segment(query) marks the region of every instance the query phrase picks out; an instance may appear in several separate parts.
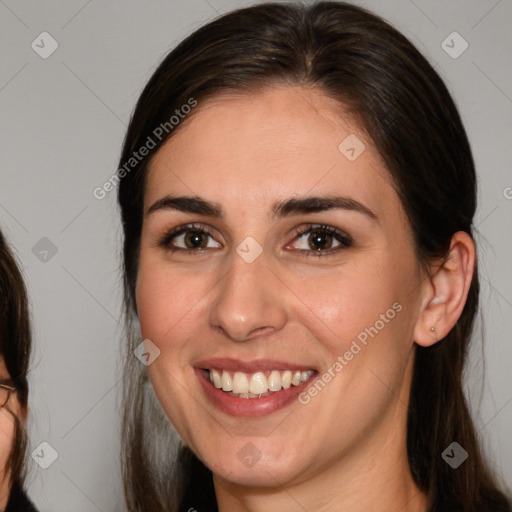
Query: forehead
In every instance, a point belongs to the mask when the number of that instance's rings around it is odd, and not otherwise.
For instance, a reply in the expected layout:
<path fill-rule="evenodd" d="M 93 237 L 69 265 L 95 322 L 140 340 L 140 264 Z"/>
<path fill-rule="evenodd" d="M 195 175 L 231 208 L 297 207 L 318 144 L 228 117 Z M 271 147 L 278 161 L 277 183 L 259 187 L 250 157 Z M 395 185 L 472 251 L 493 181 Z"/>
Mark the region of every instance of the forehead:
<path fill-rule="evenodd" d="M 217 96 L 197 106 L 193 114 L 154 156 L 150 164 L 146 184 L 146 205 L 166 193 L 203 196 L 223 204 L 230 204 L 235 208 L 253 208 L 269 205 L 276 200 L 309 193 L 349 195 L 371 206 L 376 213 L 389 206 L 389 200 L 399 201 L 391 184 L 391 178 L 371 140 L 355 120 L 341 104 L 315 90 L 299 87 L 281 86 L 247 94 Z"/>

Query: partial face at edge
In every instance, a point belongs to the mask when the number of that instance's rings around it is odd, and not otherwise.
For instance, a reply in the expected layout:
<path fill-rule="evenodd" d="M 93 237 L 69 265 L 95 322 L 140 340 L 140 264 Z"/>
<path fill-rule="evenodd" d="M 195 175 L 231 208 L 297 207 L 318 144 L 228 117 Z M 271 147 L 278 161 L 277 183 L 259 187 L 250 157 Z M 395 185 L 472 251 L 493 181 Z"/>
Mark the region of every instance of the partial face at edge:
<path fill-rule="evenodd" d="M 405 436 L 405 410 L 412 365 L 413 330 L 418 319 L 421 279 L 408 222 L 390 178 L 370 140 L 331 99 L 309 89 L 282 87 L 244 96 L 218 98 L 198 106 L 193 118 L 157 152 L 150 166 L 144 200 L 144 212 L 166 196 L 196 196 L 222 207 L 222 218 L 161 207 L 144 216 L 136 297 L 142 335 L 162 352 L 148 368 L 157 397 L 182 438 L 216 475 L 242 484 L 270 486 L 298 482 L 328 469 L 363 449 L 363 443 Z M 206 391 L 201 363 L 211 358 L 227 358 L 239 361 L 272 360 L 315 371 L 325 385 L 310 393 L 312 382 L 305 382 L 300 397 L 266 414 L 227 413 Z M 352 207 L 273 217 L 273 206 L 290 198 L 342 196 L 372 212 L 375 217 Z M 350 145 L 338 146 L 352 134 L 365 144 L 365 150 L 354 160 Z M 169 238 L 170 230 L 190 224 L 190 231 Z M 252 467 L 243 456 L 248 449 L 257 461 Z M 262 253 L 251 261 L 259 245 Z M 327 226 L 332 232 L 326 232 L 317 225 Z M 296 235 L 310 227 L 310 233 Z"/>
<path fill-rule="evenodd" d="M 11 393 L 9 400 L 6 406 L 0 410 L 0 507 L 3 511 L 7 503 L 11 487 L 10 478 L 10 471 L 6 467 L 13 446 L 15 435 L 15 424 L 13 414 L 16 415 L 23 423 L 23 411 L 16 393 Z M 0 380 L 11 379 L 5 363 L 4 358 L 0 355 Z"/>

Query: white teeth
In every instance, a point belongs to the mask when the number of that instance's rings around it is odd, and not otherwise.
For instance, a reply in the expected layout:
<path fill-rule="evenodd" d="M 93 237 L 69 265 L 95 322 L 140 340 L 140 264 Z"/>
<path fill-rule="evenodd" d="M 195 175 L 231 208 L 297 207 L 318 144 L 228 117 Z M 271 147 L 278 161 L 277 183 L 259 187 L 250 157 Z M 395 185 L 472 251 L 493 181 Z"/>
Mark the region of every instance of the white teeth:
<path fill-rule="evenodd" d="M 282 374 L 282 380 L 281 384 L 284 389 L 286 389 L 290 388 L 291 384 L 292 376 L 292 372 L 288 370 Z"/>
<path fill-rule="evenodd" d="M 280 372 L 276 371 L 272 371 L 270 374 L 268 381 L 268 389 L 273 392 L 281 390 L 281 376 Z"/>
<path fill-rule="evenodd" d="M 313 375 L 314 371 L 312 370 L 308 371 L 303 371 L 300 378 L 301 382 L 305 382 L 307 380 Z"/>
<path fill-rule="evenodd" d="M 215 370 L 211 370 L 210 373 L 210 379 L 216 388 L 221 388 L 221 379 L 218 372 Z"/>
<path fill-rule="evenodd" d="M 259 372 L 252 375 L 249 384 L 249 392 L 255 394 L 260 394 L 264 393 L 268 391 L 268 387 L 267 380 L 264 374 Z"/>
<path fill-rule="evenodd" d="M 257 372 L 251 375 L 248 375 L 242 372 L 236 372 L 232 375 L 230 372 L 221 370 L 211 369 L 209 372 L 209 379 L 215 387 L 227 392 L 232 396 L 236 396 L 242 398 L 257 398 L 263 396 L 267 396 L 274 392 L 284 389 L 288 389 L 292 386 L 297 386 L 306 381 L 316 372 L 314 370 L 302 371 L 293 371 L 288 370 L 284 371 L 272 370 L 267 378 L 264 372 Z"/>
<path fill-rule="evenodd" d="M 224 372 L 222 373 L 221 382 L 221 386 L 224 391 L 228 392 L 233 390 L 233 384 L 229 372 Z"/>
<path fill-rule="evenodd" d="M 233 378 L 233 392 L 238 394 L 243 393 L 249 393 L 249 382 L 247 377 L 244 373 L 240 372 L 235 372 Z"/>

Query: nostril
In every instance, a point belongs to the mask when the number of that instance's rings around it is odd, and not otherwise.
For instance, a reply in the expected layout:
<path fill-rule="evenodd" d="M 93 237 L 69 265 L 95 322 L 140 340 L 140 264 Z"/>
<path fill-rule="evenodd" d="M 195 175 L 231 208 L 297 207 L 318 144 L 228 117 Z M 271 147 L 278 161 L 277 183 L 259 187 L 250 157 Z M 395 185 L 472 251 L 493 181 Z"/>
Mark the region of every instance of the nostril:
<path fill-rule="evenodd" d="M 250 337 L 255 334 L 255 333 L 259 335 L 265 333 L 269 330 L 273 330 L 273 328 L 271 327 L 259 327 L 261 328 L 257 328 L 250 333 L 249 337 Z"/>

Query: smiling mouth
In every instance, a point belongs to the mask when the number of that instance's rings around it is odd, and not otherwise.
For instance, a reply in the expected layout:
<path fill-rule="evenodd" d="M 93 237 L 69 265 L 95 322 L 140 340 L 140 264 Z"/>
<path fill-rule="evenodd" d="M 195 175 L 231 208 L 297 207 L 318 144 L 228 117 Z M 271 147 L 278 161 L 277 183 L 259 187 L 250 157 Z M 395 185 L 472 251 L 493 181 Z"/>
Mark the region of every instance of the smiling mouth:
<path fill-rule="evenodd" d="M 215 368 L 203 369 L 206 377 L 214 387 L 233 397 L 240 398 L 256 399 L 265 397 L 277 392 L 301 385 L 311 379 L 317 372 L 311 369 L 307 370 L 281 370 L 261 371 L 250 374 L 242 372 L 231 372 L 226 370 Z"/>

